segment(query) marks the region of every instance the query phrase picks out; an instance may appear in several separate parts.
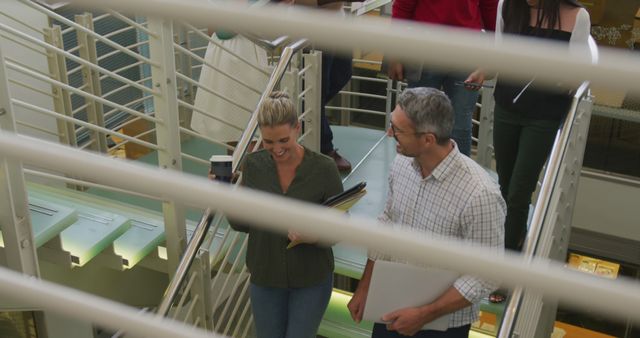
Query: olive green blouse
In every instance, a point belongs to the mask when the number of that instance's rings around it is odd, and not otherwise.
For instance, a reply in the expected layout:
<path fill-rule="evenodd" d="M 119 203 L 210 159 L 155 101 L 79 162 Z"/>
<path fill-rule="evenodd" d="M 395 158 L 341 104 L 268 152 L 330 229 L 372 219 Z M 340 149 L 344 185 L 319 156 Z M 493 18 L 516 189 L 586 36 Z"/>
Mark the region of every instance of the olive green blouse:
<path fill-rule="evenodd" d="M 285 288 L 298 288 L 316 285 L 333 273 L 334 265 L 333 253 L 331 247 L 312 244 L 300 244 L 290 249 L 286 248 L 290 241 L 285 234 L 275 233 L 229 220 L 232 228 L 249 234 L 246 262 L 248 268 L 251 273 L 251 282 L 259 286 Z M 276 194 L 312 203 L 320 204 L 328 198 L 343 191 L 341 179 L 334 161 L 328 157 L 305 148 L 303 160 L 296 170 L 295 176 L 286 193 L 281 188 L 275 164 L 270 154 L 265 149 L 247 155 L 243 169 L 243 180 L 246 187 Z M 292 219 L 291 222 L 304 221 Z"/>

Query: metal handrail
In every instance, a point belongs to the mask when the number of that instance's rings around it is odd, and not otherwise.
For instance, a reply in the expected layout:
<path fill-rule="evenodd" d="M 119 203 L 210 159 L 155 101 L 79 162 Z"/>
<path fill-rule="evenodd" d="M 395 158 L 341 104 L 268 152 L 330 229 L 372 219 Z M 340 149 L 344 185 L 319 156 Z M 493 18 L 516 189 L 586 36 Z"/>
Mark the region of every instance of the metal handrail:
<path fill-rule="evenodd" d="M 192 264 L 196 254 L 202 244 L 214 218 L 209 207 L 205 211 L 193 234 L 181 259 L 173 279 L 170 282 L 163 296 L 157 311 L 157 315 L 162 317 L 166 316 L 178 293 L 179 289 L 187 274 Z M 301 39 L 285 47 L 278 63 L 274 69 L 267 84 L 266 88 L 261 97 L 256 108 L 256 111 L 264 101 L 273 91 L 284 75 L 287 68 L 294 54 L 308 45 L 307 39 Z M 233 169 L 234 174 L 238 168 L 237 164 L 243 159 L 249 144 L 257 128 L 257 113 L 254 112 L 236 148 L 235 153 L 241 153 L 238 162 L 234 162 Z M 216 227 L 222 221 L 222 217 L 220 213 L 216 213 L 215 218 Z"/>
<path fill-rule="evenodd" d="M 556 137 L 545 172 L 541 188 L 539 193 L 527 236 L 524 244 L 523 253 L 526 264 L 532 261 L 543 229 L 543 223 L 546 215 L 551 206 L 551 196 L 556 185 L 561 168 L 561 164 L 567 150 L 569 138 L 572 132 L 577 114 L 578 107 L 583 97 L 588 94 L 589 82 L 583 82 L 574 95 L 570 109 L 564 122 L 557 133 Z M 502 324 L 497 336 L 499 338 L 509 338 L 515 324 L 518 309 L 521 303 L 524 292 L 524 287 L 516 287 L 513 292 L 504 313 Z"/>

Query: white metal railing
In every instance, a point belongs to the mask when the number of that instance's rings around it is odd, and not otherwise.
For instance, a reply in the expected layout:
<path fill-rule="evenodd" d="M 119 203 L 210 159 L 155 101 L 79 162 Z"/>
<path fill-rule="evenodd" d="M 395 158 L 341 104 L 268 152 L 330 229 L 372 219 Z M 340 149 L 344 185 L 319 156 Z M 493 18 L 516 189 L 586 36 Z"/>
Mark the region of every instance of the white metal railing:
<path fill-rule="evenodd" d="M 237 16 L 237 15 L 244 15 L 236 12 L 236 13 L 232 12 L 232 15 L 236 15 Z M 87 97 L 86 95 L 85 98 L 87 98 L 91 100 L 91 99 L 94 99 L 94 97 L 90 96 Z M 130 46 L 127 46 L 127 47 L 119 47 L 119 48 L 126 48 L 126 49 L 129 49 L 130 48 Z M 95 19 L 95 20 L 98 20 L 98 19 L 103 19 L 104 17 L 100 17 Z M 79 30 L 82 30 L 83 32 L 88 33 L 82 29 L 78 28 Z M 96 70 L 96 71 L 100 71 L 100 69 L 96 69 L 95 67 L 94 70 Z M 288 20 L 285 15 L 285 21 Z M 376 41 L 376 43 L 381 43 L 379 41 Z M 68 57 L 68 55 L 66 55 L 66 54 L 63 56 Z M 177 14 L 177 12 L 173 13 L 173 14 Z M 183 132 L 185 132 L 185 130 L 182 130 Z M 95 34 L 91 34 L 91 35 L 95 35 Z M 148 6 L 148 3 L 147 3 L 147 6 Z M 229 25 L 229 26 L 232 26 L 232 25 Z M 96 38 L 98 38 L 97 35 Z M 474 45 L 471 45 L 471 46 L 474 46 Z M 22 67 L 22 68 L 25 68 L 25 67 Z M 175 76 L 178 77 L 178 75 Z M 69 121 L 69 120 L 66 120 L 66 121 Z M 245 307 L 245 310 L 246 310 L 246 307 Z M 233 8 L 233 6 L 231 8 Z M 306 13 L 304 15 L 306 15 Z M 71 31 L 73 31 L 73 29 Z M 156 35 L 155 37 L 157 37 Z M 59 55 L 60 53 L 58 53 Z M 116 3 L 116 2 L 113 2 Z M 324 17 L 323 20 L 324 20 Z M 319 39 L 322 40 L 322 39 Z M 197 18 L 197 16 L 196 17 Z M 72 27 L 72 28 L 74 28 Z M 117 72 L 116 72 L 117 73 Z"/>
<path fill-rule="evenodd" d="M 584 83 L 576 92 L 564 123 L 557 133 L 553 148 L 546 168 L 540 192 L 537 197 L 533 215 L 523 249 L 525 260 L 530 261 L 537 257 L 564 259 L 568 245 L 568 240 L 562 241 L 568 235 L 568 231 L 560 231 L 562 235 L 559 239 L 545 238 L 544 233 L 553 233 L 559 231 L 554 228 L 564 226 L 555 222 L 554 214 L 567 211 L 569 220 L 573 211 L 571 207 L 565 207 L 566 210 L 551 212 L 559 204 L 570 206 L 574 205 L 575 191 L 577 187 L 577 176 L 579 172 L 584 144 L 576 150 L 570 149 L 576 145 L 581 134 L 587 131 L 590 109 L 586 110 L 582 106 L 591 103 L 589 95 L 589 83 Z M 520 308 L 525 293 L 530 291 L 518 286 L 510 297 L 498 337 L 503 338 L 508 338 L 512 336 Z M 550 250 L 544 248 L 554 244 L 561 254 L 552 255 Z M 568 186 L 561 184 L 563 180 L 572 183 Z M 569 156 L 571 150 L 579 152 L 573 156 Z M 576 120 L 581 122 L 580 129 L 576 126 Z M 574 174 L 563 174 L 563 169 Z M 532 336 L 533 332 L 527 332 L 526 336 Z M 534 312 L 531 317 L 541 315 Z M 552 199 L 555 194 L 556 202 Z M 555 243 L 551 243 L 552 239 Z"/>
<path fill-rule="evenodd" d="M 197 329 L 176 321 L 158 317 L 148 313 L 141 313 L 138 309 L 46 281 L 38 279 L 34 279 L 0 266 L 0 293 L 5 300 L 14 300 L 33 308 L 49 310 L 91 322 L 115 330 L 124 329 L 137 337 L 160 337 L 171 338 L 175 337 L 192 338 L 214 338 L 223 337 L 207 331 Z"/>
<path fill-rule="evenodd" d="M 640 73 L 640 61 L 629 53 L 613 50 L 602 51 L 598 63 L 576 62 L 565 46 L 550 42 L 504 36 L 500 46 L 495 46 L 493 36 L 433 25 L 390 22 L 365 16 L 352 20 L 344 20 L 329 13 L 299 9 L 286 10 L 277 6 L 267 6 L 258 10 L 231 3 L 202 3 L 197 1 L 153 0 L 112 0 L 107 4 L 112 8 L 156 14 L 170 15 L 203 25 L 214 20 L 222 26 L 239 31 L 260 31 L 266 34 L 278 35 L 284 33 L 308 38 L 315 43 L 335 48 L 348 53 L 355 47 L 371 50 L 378 50 L 392 56 L 415 62 L 426 62 L 432 65 L 461 69 L 479 67 L 499 71 L 510 76 L 529 80 L 534 73 L 540 82 L 554 85 L 559 82 L 578 86 L 583 80 L 589 80 L 595 85 L 638 92 L 640 87 L 636 86 Z M 97 0 L 75 0 L 74 3 L 103 7 L 108 6 L 104 2 Z M 474 60 L 469 60 L 468 55 L 474 55 Z"/>
<path fill-rule="evenodd" d="M 98 183 L 133 189 L 142 193 L 161 196 L 206 208 L 215 208 L 240 221 L 270 228 L 275 231 L 287 231 L 289 228 L 316 236 L 328 242 L 342 241 L 365 247 L 374 247 L 384 252 L 404 257 L 413 262 L 438 266 L 487 278 L 500 276 L 505 285 L 531 288 L 574 305 L 592 308 L 612 315 L 627 317 L 640 322 L 640 286 L 635 282 L 624 280 L 607 280 L 567 270 L 561 263 L 535 258 L 525 262 L 520 256 L 507 253 L 501 256 L 487 249 L 466 246 L 463 242 L 438 240 L 427 238 L 417 238 L 409 233 L 397 231 L 363 218 L 353 216 L 349 218 L 336 211 L 254 191 L 247 191 L 209 182 L 204 179 L 188 175 L 110 159 L 60 145 L 23 136 L 0 133 L 0 151 L 4 156 L 78 176 Z M 291 219 L 305 219 L 305 222 L 287 222 Z"/>

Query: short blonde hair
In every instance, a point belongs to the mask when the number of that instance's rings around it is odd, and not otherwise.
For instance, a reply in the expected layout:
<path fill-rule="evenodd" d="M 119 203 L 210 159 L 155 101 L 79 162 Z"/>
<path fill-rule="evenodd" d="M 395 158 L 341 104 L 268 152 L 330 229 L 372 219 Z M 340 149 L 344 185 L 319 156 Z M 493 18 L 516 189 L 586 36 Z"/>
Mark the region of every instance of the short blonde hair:
<path fill-rule="evenodd" d="M 260 106 L 258 112 L 258 125 L 261 127 L 273 127 L 288 124 L 293 127 L 297 125 L 298 121 L 297 113 L 293 103 L 285 92 L 279 91 L 275 91 L 268 96 Z"/>

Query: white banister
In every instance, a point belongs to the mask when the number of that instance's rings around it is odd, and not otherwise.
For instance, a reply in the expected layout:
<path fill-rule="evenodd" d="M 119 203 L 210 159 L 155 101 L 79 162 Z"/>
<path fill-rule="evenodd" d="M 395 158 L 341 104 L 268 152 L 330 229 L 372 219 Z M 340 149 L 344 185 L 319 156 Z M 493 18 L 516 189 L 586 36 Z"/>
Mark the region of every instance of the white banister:
<path fill-rule="evenodd" d="M 389 56 L 413 62 L 425 62 L 434 66 L 469 70 L 478 67 L 499 71 L 510 76 L 529 80 L 533 74 L 539 82 L 555 85 L 559 82 L 576 86 L 587 80 L 598 86 L 640 92 L 640 59 L 632 53 L 612 49 L 600 51 L 598 64 L 582 61 L 576 61 L 564 44 L 519 37 L 504 36 L 500 46 L 495 46 L 493 35 L 442 26 L 412 23 L 402 20 L 396 22 L 374 17 L 360 17 L 346 20 L 330 13 L 299 8 L 284 8 L 280 6 L 266 6 L 259 8 L 250 8 L 234 2 L 206 2 L 190 0 L 111 0 L 107 2 L 100 0 L 72 0 L 73 3 L 102 8 L 106 7 L 152 15 L 169 16 L 203 26 L 215 21 L 217 25 L 239 32 L 259 32 L 266 35 L 288 34 L 292 36 L 306 38 L 318 45 L 350 53 L 355 48 L 367 50 L 378 50 Z"/>
<path fill-rule="evenodd" d="M 78 178 L 154 196 L 168 200 L 176 200 L 188 205 L 220 211 L 237 220 L 283 232 L 291 229 L 310 234 L 328 242 L 345 242 L 365 247 L 374 247 L 380 251 L 407 258 L 412 262 L 442 267 L 487 278 L 500 277 L 504 285 L 513 287 L 520 286 L 540 291 L 551 297 L 556 297 L 571 305 L 595 309 L 608 315 L 625 317 L 640 323 L 640 285 L 624 278 L 609 280 L 566 269 L 562 264 L 545 259 L 526 260 L 521 256 L 508 253 L 501 256 L 488 249 L 467 246 L 463 242 L 417 237 L 409 233 L 392 229 L 369 219 L 354 216 L 348 217 L 337 211 L 265 193 L 210 182 L 204 178 L 168 170 L 163 170 L 118 159 L 113 159 L 29 137 L 3 132 L 0 136 L 0 154 L 32 164 L 73 175 Z M 289 222 L 293 219 L 304 219 L 304 222 Z"/>
<path fill-rule="evenodd" d="M 150 313 L 140 312 L 139 309 L 128 306 L 109 300 L 46 281 L 30 278 L 0 266 L 0 295 L 5 299 L 19 301 L 26 306 L 52 311 L 70 316 L 103 326 L 115 330 L 122 329 L 134 337 L 193 338 L 222 338 L 223 336 L 210 332 L 194 328 L 186 324 L 160 317 Z"/>

